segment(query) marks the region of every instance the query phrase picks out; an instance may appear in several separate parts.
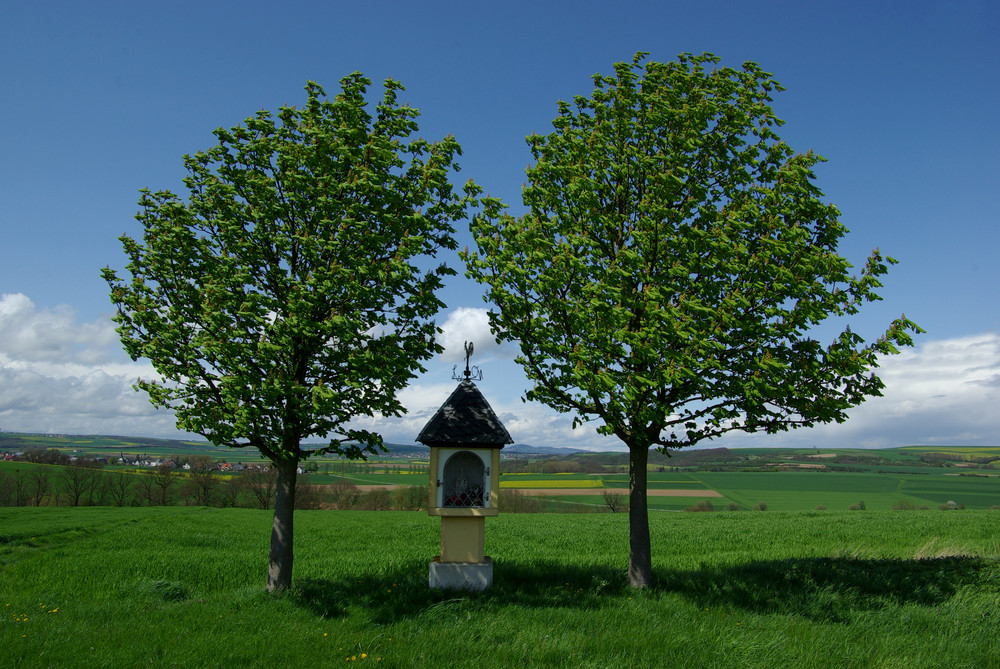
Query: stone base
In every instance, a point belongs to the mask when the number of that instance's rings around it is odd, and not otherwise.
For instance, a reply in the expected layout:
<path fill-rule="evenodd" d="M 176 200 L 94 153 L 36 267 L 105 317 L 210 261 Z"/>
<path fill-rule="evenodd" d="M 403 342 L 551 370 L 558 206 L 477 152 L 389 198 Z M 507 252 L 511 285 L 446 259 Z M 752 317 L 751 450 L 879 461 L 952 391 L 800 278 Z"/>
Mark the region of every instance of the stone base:
<path fill-rule="evenodd" d="M 492 584 L 493 572 L 493 561 L 489 556 L 485 556 L 483 563 L 476 563 L 440 562 L 436 556 L 430 565 L 429 578 L 429 587 L 435 589 L 455 589 L 473 591 L 483 591 Z"/>

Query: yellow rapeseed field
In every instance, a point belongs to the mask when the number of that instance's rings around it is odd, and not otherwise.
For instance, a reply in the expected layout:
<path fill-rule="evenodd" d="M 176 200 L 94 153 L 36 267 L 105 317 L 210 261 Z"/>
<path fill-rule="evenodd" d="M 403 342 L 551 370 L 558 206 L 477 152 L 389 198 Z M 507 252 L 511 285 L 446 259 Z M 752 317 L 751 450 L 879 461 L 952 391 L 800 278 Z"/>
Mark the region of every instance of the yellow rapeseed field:
<path fill-rule="evenodd" d="M 601 478 L 594 477 L 586 479 L 552 479 L 500 481 L 500 488 L 507 488 L 530 489 L 534 488 L 541 489 L 578 489 L 601 488 L 605 487 Z"/>

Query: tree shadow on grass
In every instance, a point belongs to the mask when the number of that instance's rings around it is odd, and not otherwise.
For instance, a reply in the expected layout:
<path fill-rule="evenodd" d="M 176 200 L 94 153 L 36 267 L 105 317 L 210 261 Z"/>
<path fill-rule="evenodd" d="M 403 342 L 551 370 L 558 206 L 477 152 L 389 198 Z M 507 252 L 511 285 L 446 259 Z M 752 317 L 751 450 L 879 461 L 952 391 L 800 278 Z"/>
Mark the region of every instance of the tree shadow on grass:
<path fill-rule="evenodd" d="M 515 563 L 495 564 L 493 586 L 482 592 L 431 589 L 428 584 L 429 562 L 417 561 L 393 570 L 340 580 L 318 579 L 297 579 L 291 594 L 297 604 L 323 617 L 342 617 L 353 608 L 363 608 L 374 623 L 384 624 L 419 615 L 432 617 L 466 615 L 488 608 L 498 608 L 513 605 L 537 607 L 568 606 L 579 608 L 595 608 L 606 605 L 608 595 L 623 594 L 627 589 L 626 570 L 597 566 L 569 566 L 546 562 L 535 562 L 529 565 Z"/>
<path fill-rule="evenodd" d="M 678 594 L 701 606 L 738 608 L 755 613 L 796 615 L 827 622 L 846 622 L 854 612 L 913 604 L 930 607 L 944 603 L 963 586 L 999 576 L 995 566 L 978 557 L 955 556 L 923 559 L 800 558 L 720 566 L 702 565 L 699 569 L 687 571 L 662 571 L 657 574 L 656 589 Z"/>
<path fill-rule="evenodd" d="M 1000 578 L 1000 569 L 978 557 L 946 557 L 915 560 L 894 559 L 810 558 L 763 561 L 721 566 L 706 565 L 690 570 L 658 569 L 647 595 L 677 595 L 701 607 L 741 609 L 752 613 L 794 615 L 826 622 L 846 622 L 853 613 L 909 604 L 932 606 L 946 602 L 961 587 L 989 578 Z M 625 570 L 599 565 L 569 566 L 552 562 L 496 563 L 493 586 L 482 592 L 429 589 L 427 581 L 428 562 L 414 562 L 392 570 L 344 580 L 300 579 L 291 594 L 297 604 L 323 617 L 342 617 L 353 608 L 362 608 L 374 623 L 385 624 L 416 616 L 441 619 L 481 616 L 483 611 L 510 606 L 598 609 L 631 594 Z"/>

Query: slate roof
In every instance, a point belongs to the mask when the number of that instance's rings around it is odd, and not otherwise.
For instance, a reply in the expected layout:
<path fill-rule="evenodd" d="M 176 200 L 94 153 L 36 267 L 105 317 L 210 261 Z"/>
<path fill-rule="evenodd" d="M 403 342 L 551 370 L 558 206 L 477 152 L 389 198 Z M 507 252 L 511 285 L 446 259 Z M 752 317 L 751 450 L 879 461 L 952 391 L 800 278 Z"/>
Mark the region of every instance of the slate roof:
<path fill-rule="evenodd" d="M 502 448 L 506 444 L 513 443 L 513 440 L 486 400 L 473 382 L 467 379 L 462 381 L 417 436 L 416 441 L 429 446 L 454 445 L 466 445 L 495 448 Z"/>

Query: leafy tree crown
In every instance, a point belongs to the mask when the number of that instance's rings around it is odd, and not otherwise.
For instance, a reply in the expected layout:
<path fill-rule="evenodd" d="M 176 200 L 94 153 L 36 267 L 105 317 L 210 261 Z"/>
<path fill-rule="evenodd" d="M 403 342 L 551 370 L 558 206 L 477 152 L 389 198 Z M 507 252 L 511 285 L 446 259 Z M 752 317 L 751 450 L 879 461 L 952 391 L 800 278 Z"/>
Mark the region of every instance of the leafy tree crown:
<path fill-rule="evenodd" d="M 358 455 L 381 444 L 379 436 L 347 427 L 355 416 L 397 415 L 404 410 L 395 395 L 440 347 L 433 340 L 438 331 L 432 318 L 442 305 L 435 292 L 452 269 L 425 261 L 442 249 L 455 249 L 452 223 L 462 218 L 477 187 L 470 182 L 463 197 L 448 181 L 462 150 L 453 136 L 433 143 L 416 137 L 418 111 L 396 101 L 402 85 L 387 79 L 382 100 L 371 110 L 364 97 L 371 82 L 357 72 L 341 80 L 341 91 L 331 101 L 320 86 L 310 81 L 304 107 L 282 106 L 275 115 L 263 110 L 233 129 L 216 129 L 217 146 L 185 157 L 187 200 L 167 191 L 142 190 L 137 217 L 143 227 L 143 238 L 120 237 L 129 260 L 127 279 L 105 267 L 122 343 L 133 359 L 149 358 L 160 377 L 139 380 L 154 405 L 174 410 L 179 428 L 204 435 L 218 445 L 253 446 L 275 461 L 319 452 L 299 450 L 300 439 L 334 436 L 323 450 Z"/>
<path fill-rule="evenodd" d="M 683 54 L 670 63 L 649 62 L 641 52 L 630 62 L 616 64 L 614 75 L 594 75 L 594 93 L 559 103 L 553 133 L 527 137 L 536 164 L 528 168 L 523 197 L 528 212 L 519 218 L 508 215 L 499 199 L 489 198 L 471 226 L 478 250 L 464 253 L 469 275 L 486 284 L 492 325 L 499 338 L 520 342 L 520 361 L 533 385 L 526 396 L 575 415 L 577 422 L 600 420 L 600 433 L 615 434 L 633 448 L 686 446 L 733 430 L 772 432 L 845 419 L 847 409 L 882 391 L 883 383 L 874 372 L 879 356 L 898 352 L 920 328 L 902 316 L 870 344 L 846 328 L 831 345 L 823 346 L 809 333 L 823 320 L 856 315 L 863 303 L 880 299 L 876 292 L 892 260 L 875 249 L 857 276 L 836 247 L 847 231 L 835 206 L 823 202 L 812 171 L 821 156 L 795 153 L 775 132 L 782 124 L 770 106 L 772 92 L 783 90 L 761 66 L 747 62 L 739 69 L 720 67 L 717 56 Z"/>

